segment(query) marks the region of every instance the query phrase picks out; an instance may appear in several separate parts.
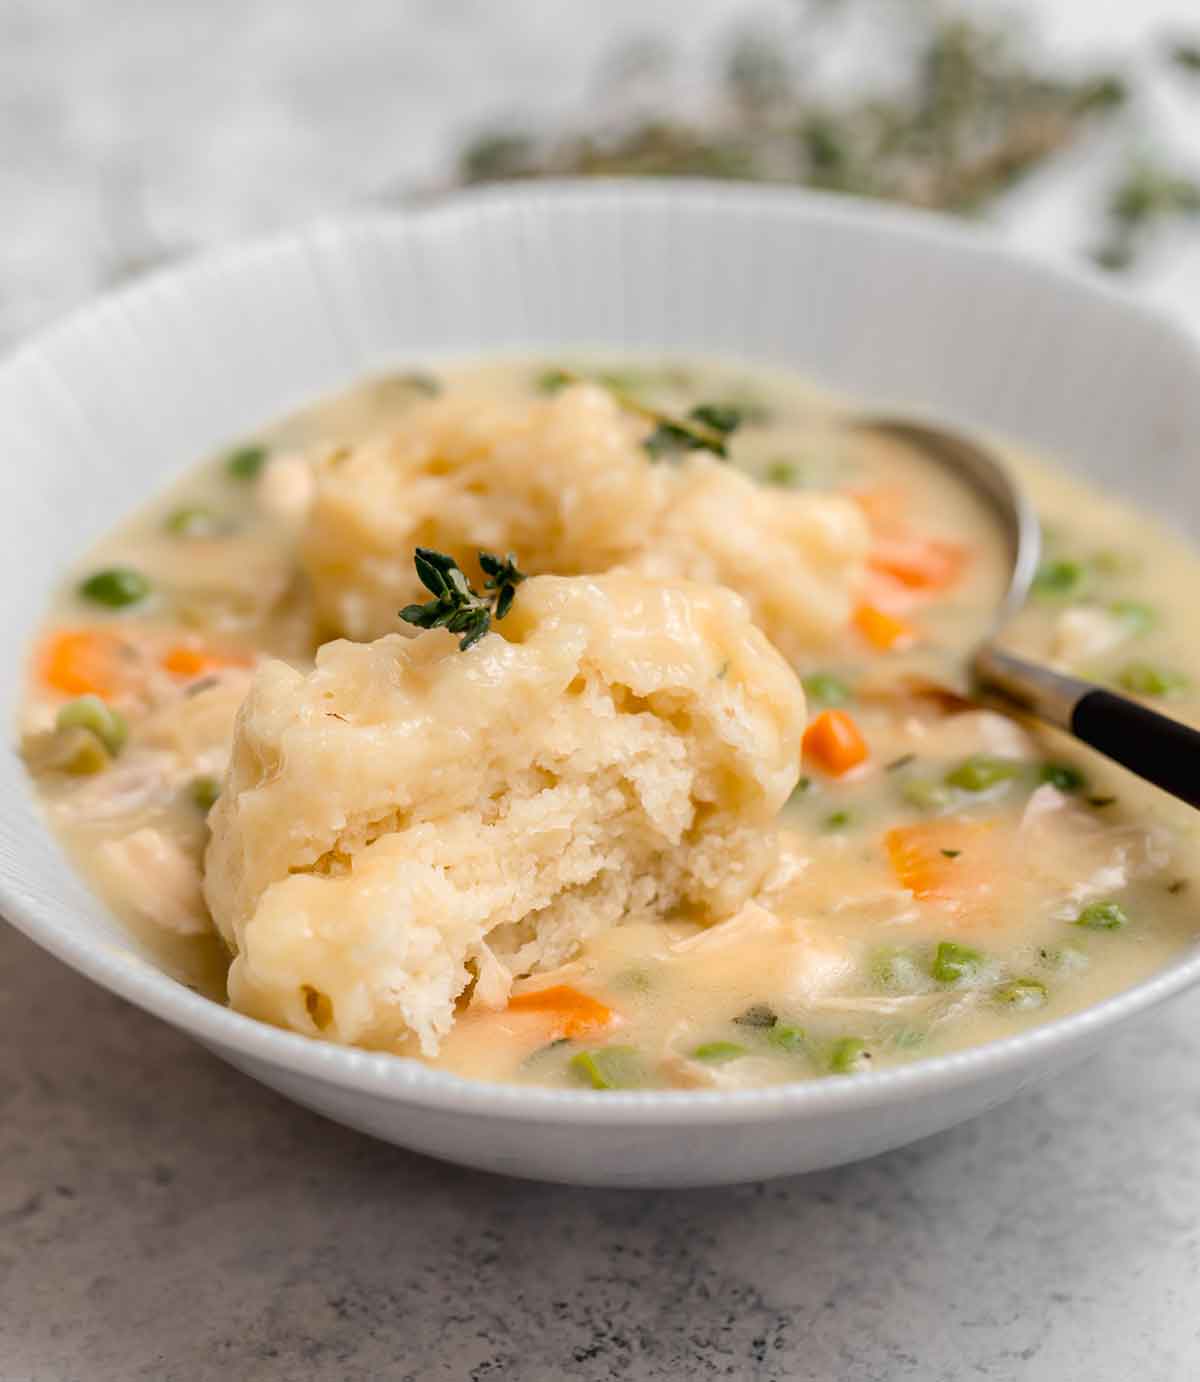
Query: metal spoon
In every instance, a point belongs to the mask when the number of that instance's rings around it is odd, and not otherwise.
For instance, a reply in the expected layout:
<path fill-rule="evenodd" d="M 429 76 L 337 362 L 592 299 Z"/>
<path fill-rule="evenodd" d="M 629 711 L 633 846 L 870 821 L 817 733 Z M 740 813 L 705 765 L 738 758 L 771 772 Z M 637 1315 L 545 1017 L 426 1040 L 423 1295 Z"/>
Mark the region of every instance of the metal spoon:
<path fill-rule="evenodd" d="M 1040 560 L 1041 531 L 1035 510 L 1002 461 L 977 442 L 938 426 L 894 417 L 868 417 L 853 420 L 853 429 L 888 436 L 912 446 L 938 462 L 982 497 L 1001 523 L 1007 537 L 1011 563 L 1009 584 L 988 637 L 976 648 L 970 665 L 979 688 L 997 692 L 1036 718 L 1062 729 L 1146 780 L 1194 806 L 1200 807 L 1200 733 L 1131 699 L 1090 682 L 1055 671 L 999 648 L 996 641 L 1006 623 L 1024 604 Z"/>

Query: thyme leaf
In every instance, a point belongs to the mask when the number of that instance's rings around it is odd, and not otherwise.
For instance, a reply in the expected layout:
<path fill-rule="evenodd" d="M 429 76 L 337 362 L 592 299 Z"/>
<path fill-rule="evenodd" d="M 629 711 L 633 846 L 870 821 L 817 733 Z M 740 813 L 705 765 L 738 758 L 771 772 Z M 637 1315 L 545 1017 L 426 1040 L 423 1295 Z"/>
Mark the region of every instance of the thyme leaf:
<path fill-rule="evenodd" d="M 399 612 L 401 619 L 422 629 L 441 627 L 460 637 L 459 649 L 466 652 L 489 631 L 493 619 L 502 620 L 511 608 L 516 588 L 527 577 L 517 568 L 515 557 L 511 552 L 503 559 L 486 552 L 479 552 L 480 567 L 486 575 L 485 590 L 493 593 L 482 595 L 475 591 L 453 557 L 429 548 L 417 547 L 414 554 L 414 563 L 418 578 L 435 599 L 423 604 L 410 604 Z"/>
<path fill-rule="evenodd" d="M 480 551 L 479 562 L 486 578 L 484 584 L 486 590 L 495 592 L 495 603 L 492 616 L 497 620 L 502 620 L 511 608 L 517 586 L 526 579 L 526 575 L 519 570 L 513 553 L 509 552 L 503 560 L 488 552 Z"/>

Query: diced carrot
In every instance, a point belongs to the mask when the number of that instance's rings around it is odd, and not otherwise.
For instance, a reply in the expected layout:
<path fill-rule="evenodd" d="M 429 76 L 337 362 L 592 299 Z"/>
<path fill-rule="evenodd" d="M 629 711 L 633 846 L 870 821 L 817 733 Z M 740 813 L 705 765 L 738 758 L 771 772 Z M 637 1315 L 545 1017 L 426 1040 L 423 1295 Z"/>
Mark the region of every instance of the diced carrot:
<path fill-rule="evenodd" d="M 825 710 L 808 725 L 803 737 L 803 752 L 831 776 L 840 776 L 869 758 L 869 749 L 853 718 L 842 710 Z"/>
<path fill-rule="evenodd" d="M 942 903 L 961 916 L 973 909 L 992 891 L 999 865 L 991 825 L 985 822 L 943 818 L 888 830 L 884 840 L 889 860 L 899 882 L 919 899 Z"/>
<path fill-rule="evenodd" d="M 876 542 L 868 559 L 870 568 L 890 577 L 909 589 L 929 591 L 945 590 L 960 578 L 966 563 L 968 554 L 965 548 L 953 542 L 913 537 L 890 537 Z"/>
<path fill-rule="evenodd" d="M 600 1032 L 613 1024 L 614 1012 L 600 1001 L 568 985 L 556 985 L 513 996 L 508 1005 L 508 1011 L 546 1014 L 552 1021 L 555 1035 L 576 1038 Z"/>
<path fill-rule="evenodd" d="M 853 616 L 853 623 L 861 635 L 879 651 L 899 650 L 912 645 L 917 639 L 917 633 L 914 627 L 905 620 L 886 612 L 875 605 L 865 602 L 858 605 Z"/>
<path fill-rule="evenodd" d="M 136 682 L 131 659 L 126 655 L 126 643 L 116 634 L 104 628 L 64 629 L 52 635 L 42 647 L 38 660 L 39 675 L 48 688 L 65 696 L 95 695 L 109 700 Z"/>
<path fill-rule="evenodd" d="M 167 650 L 160 665 L 170 674 L 185 680 L 191 680 L 225 668 L 249 665 L 249 659 L 243 655 L 196 648 L 188 645 L 176 645 Z"/>
<path fill-rule="evenodd" d="M 851 490 L 847 494 L 858 506 L 874 529 L 888 529 L 898 524 L 906 507 L 906 496 L 898 487 L 879 487 L 870 489 Z"/>

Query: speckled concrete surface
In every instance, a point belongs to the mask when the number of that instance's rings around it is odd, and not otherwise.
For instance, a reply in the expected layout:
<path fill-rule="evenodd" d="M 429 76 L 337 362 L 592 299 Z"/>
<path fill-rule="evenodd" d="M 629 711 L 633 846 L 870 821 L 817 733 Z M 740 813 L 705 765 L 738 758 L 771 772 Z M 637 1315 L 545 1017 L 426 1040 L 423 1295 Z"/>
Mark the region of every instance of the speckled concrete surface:
<path fill-rule="evenodd" d="M 679 1193 L 590 1191 L 501 1180 L 440 1165 L 344 1131 L 265 1092 L 165 1027 L 80 980 L 8 930 L 0 935 L 0 1376 L 7 1382 L 375 1382 L 379 1379 L 756 1379 L 760 1382 L 959 1382 L 970 1377 L 1045 1382 L 1181 1382 L 1196 1375 L 1200 1345 L 1200 998 L 1186 999 L 1140 1026 L 1126 1044 L 1041 1094 L 1022 1098 L 956 1131 L 858 1166 L 767 1185 Z"/>
<path fill-rule="evenodd" d="M 596 1192 L 505 1181 L 434 1164 L 339 1129 L 258 1088 L 168 1029 L 87 984 L 5 928 L 0 934 L 0 1382 L 375 1382 L 379 1379 L 787 1379 L 791 1382 L 958 1382 L 976 1377 L 1041 1382 L 1186 1382 L 1200 1373 L 1200 995 L 1151 1017 L 1124 1042 L 1070 1078 L 955 1131 L 869 1163 L 797 1180 L 708 1192 Z M 435 176 L 455 136 L 500 108 L 556 113 L 580 102 L 583 80 L 608 40 L 637 23 L 700 49 L 747 8 L 731 0 L 617 0 L 588 8 L 538 0 L 500 6 L 481 0 L 361 0 L 340 10 L 286 0 L 160 0 L 0 0 L 0 340 L 12 340 L 163 250 L 209 244 L 369 198 L 396 181 Z M 1122 41 L 1154 18 L 1194 18 L 1194 0 L 1044 0 L 1060 32 Z M 1009 222 L 1009 233 L 1041 249 L 1067 244 L 1062 205 L 1053 190 Z M 1179 302 L 1191 274 L 1156 280 L 1162 301 Z"/>

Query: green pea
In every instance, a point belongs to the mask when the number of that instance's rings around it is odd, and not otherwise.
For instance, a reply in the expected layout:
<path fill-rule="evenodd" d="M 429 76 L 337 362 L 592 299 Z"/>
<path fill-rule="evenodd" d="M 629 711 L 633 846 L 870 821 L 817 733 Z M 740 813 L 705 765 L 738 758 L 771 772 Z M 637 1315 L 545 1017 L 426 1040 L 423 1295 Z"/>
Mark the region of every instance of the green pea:
<path fill-rule="evenodd" d="M 851 690 L 844 680 L 832 674 L 815 673 L 801 679 L 806 694 L 814 701 L 825 706 L 839 706 L 845 704 L 852 696 Z"/>
<path fill-rule="evenodd" d="M 1065 793 L 1072 793 L 1081 790 L 1086 784 L 1086 779 L 1082 772 L 1071 764 L 1054 762 L 1046 762 L 1040 769 L 1040 780 L 1053 786 Z"/>
<path fill-rule="evenodd" d="M 1146 662 L 1135 662 L 1124 665 L 1117 674 L 1118 684 L 1124 689 L 1134 694 L 1151 697 L 1165 697 L 1178 694 L 1189 686 L 1188 678 L 1178 672 Z"/>
<path fill-rule="evenodd" d="M 946 774 L 944 781 L 949 786 L 972 792 L 980 792 L 1019 776 L 1023 766 L 1020 761 L 986 754 L 977 754 L 969 757 Z"/>
<path fill-rule="evenodd" d="M 128 726 L 123 716 L 104 702 L 100 697 L 88 694 L 80 697 L 62 706 L 56 717 L 56 727 L 61 730 L 80 728 L 90 731 L 99 740 L 110 755 L 115 756 L 120 753 L 128 737 Z"/>
<path fill-rule="evenodd" d="M 1129 919 L 1123 908 L 1116 901 L 1110 901 L 1091 903 L 1082 909 L 1076 918 L 1074 924 L 1086 929 L 1097 930 L 1117 930 L 1129 924 Z"/>
<path fill-rule="evenodd" d="M 753 1028 L 768 1029 L 774 1027 L 778 1020 L 776 1013 L 766 1003 L 757 1003 L 749 1007 L 733 1019 L 734 1024 Z"/>
<path fill-rule="evenodd" d="M 1043 564 L 1038 570 L 1033 580 L 1031 590 L 1037 597 L 1048 599 L 1065 599 L 1079 592 L 1084 584 L 1085 570 L 1079 562 L 1067 560 L 1055 560 Z"/>
<path fill-rule="evenodd" d="M 890 991 L 904 993 L 919 992 L 928 987 L 928 976 L 917 954 L 909 948 L 898 946 L 890 946 L 877 951 L 870 960 L 870 972 L 873 980 L 877 986 Z"/>
<path fill-rule="evenodd" d="M 193 804 L 201 811 L 207 814 L 216 801 L 220 793 L 220 781 L 213 776 L 203 775 L 193 779 L 188 788 L 188 794 Z"/>
<path fill-rule="evenodd" d="M 124 608 L 142 601 L 149 595 L 151 588 L 149 581 L 141 572 L 129 567 L 110 567 L 96 572 L 82 582 L 78 588 L 80 596 L 92 602 L 112 608 Z"/>
<path fill-rule="evenodd" d="M 940 983 L 956 984 L 971 980 L 977 975 L 985 959 L 979 951 L 953 942 L 945 941 L 938 944 L 930 969 L 933 978 Z"/>
<path fill-rule="evenodd" d="M 631 1046 L 608 1046 L 589 1051 L 580 1052 L 571 1059 L 568 1068 L 578 1080 L 599 1090 L 634 1088 L 645 1082 L 645 1073 L 639 1050 Z"/>
<path fill-rule="evenodd" d="M 763 473 L 763 478 L 766 483 L 775 487 L 788 488 L 798 487 L 801 479 L 801 471 L 799 466 L 792 462 L 784 460 L 776 460 L 767 465 Z"/>
<path fill-rule="evenodd" d="M 793 1053 L 804 1049 L 806 1039 L 804 1030 L 798 1027 L 778 1023 L 765 1034 L 768 1043 L 788 1053 Z"/>
<path fill-rule="evenodd" d="M 165 530 L 173 535 L 188 538 L 207 538 L 219 535 L 226 530 L 226 524 L 215 512 L 202 506 L 184 506 L 173 511 L 165 517 L 163 525 Z"/>
<path fill-rule="evenodd" d="M 910 804 L 923 810 L 933 811 L 946 807 L 952 799 L 951 791 L 943 784 L 924 778 L 913 778 L 903 783 L 900 789 L 902 797 Z"/>
<path fill-rule="evenodd" d="M 1013 980 L 999 986 L 994 992 L 993 997 L 998 1004 L 1020 1010 L 1031 1010 L 1042 1006 L 1048 1001 L 1048 992 L 1046 986 L 1038 980 L 1029 978 L 1022 978 Z"/>
<path fill-rule="evenodd" d="M 225 463 L 227 474 L 234 479 L 247 482 L 257 479 L 265 464 L 268 453 L 266 446 L 258 444 L 249 444 L 236 449 L 227 458 Z"/>
<path fill-rule="evenodd" d="M 826 818 L 824 824 L 826 829 L 831 831 L 843 829 L 852 824 L 853 818 L 852 813 L 846 810 L 839 810 L 829 814 Z"/>
<path fill-rule="evenodd" d="M 836 1074 L 847 1074 L 859 1072 L 868 1067 L 871 1057 L 865 1040 L 859 1037 L 849 1036 L 837 1040 L 831 1049 L 829 1060 L 830 1072 Z"/>
<path fill-rule="evenodd" d="M 692 1059 L 712 1064 L 722 1064 L 742 1057 L 747 1054 L 747 1048 L 737 1043 L 726 1041 L 715 1041 L 698 1045 L 691 1053 Z"/>
<path fill-rule="evenodd" d="M 1119 600 L 1109 604 L 1109 612 L 1127 625 L 1132 632 L 1140 634 L 1153 628 L 1158 619 L 1152 607 L 1144 603 L 1132 600 Z"/>

